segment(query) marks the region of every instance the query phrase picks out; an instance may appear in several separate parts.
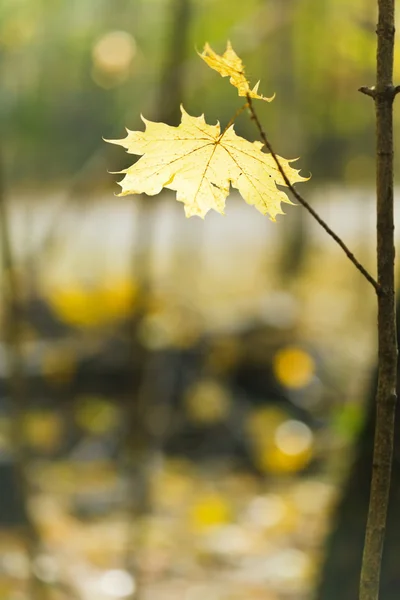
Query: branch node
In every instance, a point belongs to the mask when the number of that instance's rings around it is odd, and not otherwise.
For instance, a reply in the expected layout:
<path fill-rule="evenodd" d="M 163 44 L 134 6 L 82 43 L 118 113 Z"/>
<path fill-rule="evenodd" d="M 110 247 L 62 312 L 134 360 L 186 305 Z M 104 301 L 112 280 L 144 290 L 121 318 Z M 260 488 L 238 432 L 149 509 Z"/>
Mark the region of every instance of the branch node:
<path fill-rule="evenodd" d="M 374 99 L 375 99 L 376 95 L 377 95 L 376 91 L 375 86 L 367 87 L 369 86 L 363 86 L 359 88 L 358 91 Z"/>
<path fill-rule="evenodd" d="M 378 99 L 384 101 L 393 101 L 394 97 L 400 92 L 400 86 L 386 85 L 382 89 L 378 89 L 374 86 L 369 87 L 367 86 L 363 86 L 358 89 L 361 93 L 371 97 L 375 100 Z"/>

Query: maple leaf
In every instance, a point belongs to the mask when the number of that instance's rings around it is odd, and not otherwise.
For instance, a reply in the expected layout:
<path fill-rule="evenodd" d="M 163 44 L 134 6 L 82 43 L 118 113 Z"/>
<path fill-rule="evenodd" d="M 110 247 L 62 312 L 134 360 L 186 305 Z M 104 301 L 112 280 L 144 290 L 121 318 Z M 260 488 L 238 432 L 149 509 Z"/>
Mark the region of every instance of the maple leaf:
<path fill-rule="evenodd" d="M 182 116 L 181 124 L 177 127 L 142 119 L 146 126 L 145 131 L 129 131 L 126 138 L 119 140 L 106 140 L 112 143 L 121 145 L 130 153 L 142 156 L 135 164 L 122 171 L 126 175 L 119 184 L 122 189 L 120 196 L 143 193 L 154 195 L 160 192 L 163 187 L 177 191 L 176 199 L 184 204 L 186 216 L 196 215 L 203 217 L 211 209 L 223 214 L 226 200 L 231 185 L 238 190 L 247 203 L 254 206 L 262 213 L 274 220 L 277 214 L 283 214 L 281 202 L 292 203 L 284 192 L 278 189 L 277 185 L 286 185 L 272 156 L 262 152 L 262 142 L 250 142 L 236 135 L 233 125 L 221 132 L 219 124 L 210 125 L 205 122 L 204 116 L 192 117 L 181 106 Z M 289 165 L 293 161 L 278 158 L 289 180 L 293 183 L 307 180 Z"/>
<path fill-rule="evenodd" d="M 242 61 L 233 49 L 229 40 L 225 53 L 221 56 L 214 52 L 208 43 L 206 43 L 202 53 L 198 53 L 201 58 L 213 69 L 217 71 L 223 77 L 230 76 L 230 83 L 238 89 L 238 96 L 248 96 L 270 102 L 274 99 L 275 95 L 268 98 L 262 95 L 258 94 L 259 80 L 251 90 L 249 82 L 245 75 L 245 69 Z"/>

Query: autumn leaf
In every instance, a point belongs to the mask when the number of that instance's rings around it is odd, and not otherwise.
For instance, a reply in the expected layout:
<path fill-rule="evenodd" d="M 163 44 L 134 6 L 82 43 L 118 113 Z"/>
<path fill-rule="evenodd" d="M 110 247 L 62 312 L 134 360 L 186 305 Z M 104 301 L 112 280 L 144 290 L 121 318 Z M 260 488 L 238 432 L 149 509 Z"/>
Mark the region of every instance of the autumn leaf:
<path fill-rule="evenodd" d="M 198 54 L 210 67 L 218 72 L 223 77 L 230 76 L 230 83 L 238 89 L 238 95 L 245 97 L 249 95 L 252 98 L 259 99 L 270 102 L 274 99 L 275 95 L 268 98 L 262 95 L 258 94 L 259 80 L 252 90 L 248 81 L 245 75 L 245 69 L 242 61 L 234 51 L 230 42 L 228 40 L 226 52 L 221 56 L 214 52 L 208 43 L 205 44 L 203 52 Z"/>
<path fill-rule="evenodd" d="M 277 214 L 283 214 L 281 202 L 292 203 L 284 192 L 278 189 L 277 185 L 286 185 L 284 180 L 272 156 L 262 152 L 262 142 L 250 142 L 236 135 L 233 125 L 221 132 L 219 123 L 213 126 L 206 123 L 203 115 L 199 117 L 192 117 L 181 106 L 182 120 L 178 128 L 142 119 L 146 126 L 145 132 L 128 130 L 128 136 L 121 140 L 106 140 L 124 147 L 130 154 L 143 155 L 135 164 L 124 170 L 125 176 L 120 183 L 122 190 L 120 196 L 145 193 L 149 195 L 156 195 L 164 188 L 177 191 L 176 199 L 184 204 L 187 218 L 194 215 L 202 217 L 211 209 L 223 214 L 226 200 L 231 185 L 238 190 L 247 203 L 254 206 L 263 214 L 274 220 Z M 291 184 L 307 180 L 299 175 L 299 171 L 289 166 L 292 161 L 278 158 Z"/>

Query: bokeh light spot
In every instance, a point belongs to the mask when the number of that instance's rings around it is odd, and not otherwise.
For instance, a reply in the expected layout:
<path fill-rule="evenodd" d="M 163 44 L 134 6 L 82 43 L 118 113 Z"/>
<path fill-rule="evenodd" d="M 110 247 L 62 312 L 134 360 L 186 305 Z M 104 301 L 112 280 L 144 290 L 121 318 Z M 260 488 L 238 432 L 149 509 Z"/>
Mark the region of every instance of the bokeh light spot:
<path fill-rule="evenodd" d="M 79 427 L 85 431 L 94 434 L 102 434 L 116 428 L 119 422 L 119 412 L 117 407 L 111 402 L 100 396 L 78 396 L 76 407 L 74 412 L 75 420 Z"/>
<path fill-rule="evenodd" d="M 188 392 L 185 398 L 185 404 L 187 415 L 192 421 L 205 424 L 216 423 L 224 420 L 228 415 L 230 408 L 230 398 L 225 388 L 216 381 L 206 379 L 196 383 Z"/>
<path fill-rule="evenodd" d="M 215 492 L 210 492 L 199 497 L 192 507 L 190 513 L 190 521 L 193 528 L 197 531 L 207 530 L 209 528 L 225 524 L 229 522 L 231 518 L 231 509 L 227 499 Z"/>
<path fill-rule="evenodd" d="M 312 444 L 313 436 L 311 429 L 305 424 L 300 421 L 292 420 L 288 420 L 280 425 L 275 432 L 275 443 L 279 450 L 285 454 L 292 456 L 301 454 L 309 450 Z"/>
<path fill-rule="evenodd" d="M 273 362 L 273 367 L 276 378 L 281 384 L 288 388 L 297 389 L 304 387 L 310 383 L 314 376 L 315 372 L 315 363 L 313 358 L 304 350 L 298 347 L 292 346 L 288 346 L 278 351 L 275 356 Z"/>
<path fill-rule="evenodd" d="M 121 569 L 115 569 L 108 571 L 101 576 L 99 580 L 99 587 L 101 592 L 112 598 L 124 598 L 130 596 L 135 592 L 136 586 L 132 576 L 127 572 Z"/>
<path fill-rule="evenodd" d="M 113 31 L 107 33 L 100 38 L 94 46 L 92 53 L 93 59 L 97 67 L 109 72 L 119 72 L 124 71 L 129 67 L 136 52 L 136 42 L 132 35 L 124 31 Z"/>

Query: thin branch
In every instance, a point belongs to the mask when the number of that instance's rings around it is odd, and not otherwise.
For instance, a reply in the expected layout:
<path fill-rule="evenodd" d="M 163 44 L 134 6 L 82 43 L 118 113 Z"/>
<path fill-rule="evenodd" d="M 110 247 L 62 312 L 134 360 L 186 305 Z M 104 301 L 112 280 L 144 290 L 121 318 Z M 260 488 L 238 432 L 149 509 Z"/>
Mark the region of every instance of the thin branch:
<path fill-rule="evenodd" d="M 378 296 L 381 291 L 379 283 L 373 277 L 356 258 L 343 241 L 327 224 L 310 205 L 299 193 L 294 187 L 287 176 L 280 162 L 278 157 L 271 146 L 263 129 L 259 119 L 255 111 L 251 97 L 247 94 L 248 105 L 251 115 L 257 127 L 261 138 L 269 152 L 270 152 L 285 183 L 299 203 L 307 210 L 320 225 L 336 242 L 342 249 L 350 260 L 358 270 L 374 288 Z"/>
<path fill-rule="evenodd" d="M 376 95 L 376 91 L 375 86 L 367 87 L 369 86 L 363 86 L 359 88 L 358 91 L 374 99 L 375 99 Z"/>
<path fill-rule="evenodd" d="M 394 86 L 391 84 L 387 84 L 383 90 L 378 91 L 375 86 L 367 87 L 369 86 L 364 86 L 360 87 L 358 91 L 366 95 L 371 97 L 375 100 L 378 96 L 384 94 L 386 100 L 391 97 L 394 99 L 396 95 L 400 92 L 400 86 Z"/>
<path fill-rule="evenodd" d="M 249 104 L 247 102 L 240 107 L 239 107 L 228 123 L 225 127 L 220 136 L 220 138 L 222 138 L 228 129 L 232 126 L 239 115 L 247 108 L 249 108 Z"/>

